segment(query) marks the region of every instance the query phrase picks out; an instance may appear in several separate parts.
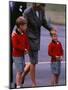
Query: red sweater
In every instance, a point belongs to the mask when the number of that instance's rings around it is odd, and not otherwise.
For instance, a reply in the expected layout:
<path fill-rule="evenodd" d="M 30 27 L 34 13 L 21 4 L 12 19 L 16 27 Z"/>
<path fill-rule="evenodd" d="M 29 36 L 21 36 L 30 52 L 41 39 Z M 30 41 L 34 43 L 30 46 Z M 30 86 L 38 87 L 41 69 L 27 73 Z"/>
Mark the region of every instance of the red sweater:
<path fill-rule="evenodd" d="M 30 46 L 27 35 L 26 34 L 26 33 L 21 34 L 16 32 L 12 37 L 12 45 L 13 49 L 12 54 L 13 56 L 18 57 L 24 55 L 25 50 L 26 48 L 29 52 L 30 49 Z"/>
<path fill-rule="evenodd" d="M 59 56 L 63 56 L 63 49 L 61 43 L 59 41 L 55 42 L 53 41 L 49 44 L 48 48 L 48 52 L 49 56 L 53 57 L 52 58 L 52 61 L 56 61 L 56 58 L 54 57 Z"/>

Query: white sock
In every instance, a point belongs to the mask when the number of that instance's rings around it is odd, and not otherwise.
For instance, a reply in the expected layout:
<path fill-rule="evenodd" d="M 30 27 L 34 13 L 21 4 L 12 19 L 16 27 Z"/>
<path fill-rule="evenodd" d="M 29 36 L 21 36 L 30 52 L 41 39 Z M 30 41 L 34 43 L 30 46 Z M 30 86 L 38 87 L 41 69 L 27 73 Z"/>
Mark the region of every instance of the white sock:
<path fill-rule="evenodd" d="M 17 88 L 20 88 L 22 86 L 18 85 Z"/>

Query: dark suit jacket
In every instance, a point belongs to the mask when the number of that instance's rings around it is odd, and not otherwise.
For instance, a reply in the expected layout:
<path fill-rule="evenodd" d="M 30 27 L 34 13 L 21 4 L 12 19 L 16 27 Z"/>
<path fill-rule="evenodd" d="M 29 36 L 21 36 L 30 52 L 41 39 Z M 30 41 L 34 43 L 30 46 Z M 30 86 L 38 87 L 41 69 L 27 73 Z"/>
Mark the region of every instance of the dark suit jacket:
<path fill-rule="evenodd" d="M 39 50 L 40 48 L 40 27 L 43 26 L 48 30 L 51 30 L 51 28 L 47 23 L 46 19 L 45 18 L 44 12 L 43 11 L 39 11 L 39 19 L 36 15 L 36 13 L 31 7 L 29 8 L 28 8 L 25 10 L 23 15 L 26 17 L 28 24 L 28 29 L 27 34 L 29 38 L 30 44 L 33 50 Z"/>

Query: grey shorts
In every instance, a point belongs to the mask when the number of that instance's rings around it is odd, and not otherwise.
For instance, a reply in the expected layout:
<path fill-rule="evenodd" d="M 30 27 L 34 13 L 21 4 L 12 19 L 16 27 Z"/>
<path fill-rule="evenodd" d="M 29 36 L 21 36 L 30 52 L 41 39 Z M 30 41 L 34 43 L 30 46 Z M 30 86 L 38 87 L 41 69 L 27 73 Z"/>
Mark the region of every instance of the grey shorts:
<path fill-rule="evenodd" d="M 51 65 L 51 69 L 53 74 L 60 74 L 61 62 L 59 61 L 55 62 L 52 62 Z"/>
<path fill-rule="evenodd" d="M 13 57 L 13 62 L 15 65 L 16 72 L 23 72 L 24 70 L 25 63 L 24 56 L 20 57 Z"/>
<path fill-rule="evenodd" d="M 32 64 L 37 64 L 38 62 L 38 50 L 32 50 L 29 52 L 30 62 Z"/>

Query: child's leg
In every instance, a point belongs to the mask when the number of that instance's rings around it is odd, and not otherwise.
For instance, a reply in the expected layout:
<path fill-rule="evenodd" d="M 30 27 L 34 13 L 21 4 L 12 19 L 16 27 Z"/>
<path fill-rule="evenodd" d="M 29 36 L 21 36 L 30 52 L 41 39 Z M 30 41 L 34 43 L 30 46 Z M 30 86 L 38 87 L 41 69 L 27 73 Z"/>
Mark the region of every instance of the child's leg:
<path fill-rule="evenodd" d="M 17 72 L 16 77 L 16 86 L 20 88 L 21 84 L 21 73 L 19 72 Z"/>
<path fill-rule="evenodd" d="M 59 79 L 59 74 L 55 74 L 55 84 L 58 85 Z"/>
<path fill-rule="evenodd" d="M 30 64 L 26 64 L 24 68 L 24 72 L 22 73 L 18 72 L 16 76 L 16 85 L 18 86 L 22 86 L 20 85 L 24 83 L 25 76 L 30 72 Z"/>
<path fill-rule="evenodd" d="M 55 81 L 55 73 L 54 75 L 55 71 L 55 62 L 51 62 L 51 66 L 52 76 L 51 81 L 51 85 L 54 85 Z"/>
<path fill-rule="evenodd" d="M 55 83 L 55 75 L 53 73 L 51 80 L 51 85 L 54 85 Z"/>
<path fill-rule="evenodd" d="M 55 80 L 55 84 L 58 85 L 59 78 L 60 72 L 60 68 L 61 64 L 60 59 L 56 64 L 56 69 Z"/>
<path fill-rule="evenodd" d="M 18 57 L 14 58 L 15 60 L 15 65 L 17 74 L 16 75 L 16 84 L 17 88 L 20 88 L 21 86 L 21 81 L 22 73 L 24 70 L 24 57 Z"/>
<path fill-rule="evenodd" d="M 58 85 L 59 75 L 54 74 L 52 77 L 51 84 L 52 85 Z"/>
<path fill-rule="evenodd" d="M 60 72 L 60 62 L 54 62 L 52 65 L 53 78 L 53 81 L 54 85 L 57 85 L 58 83 Z"/>

